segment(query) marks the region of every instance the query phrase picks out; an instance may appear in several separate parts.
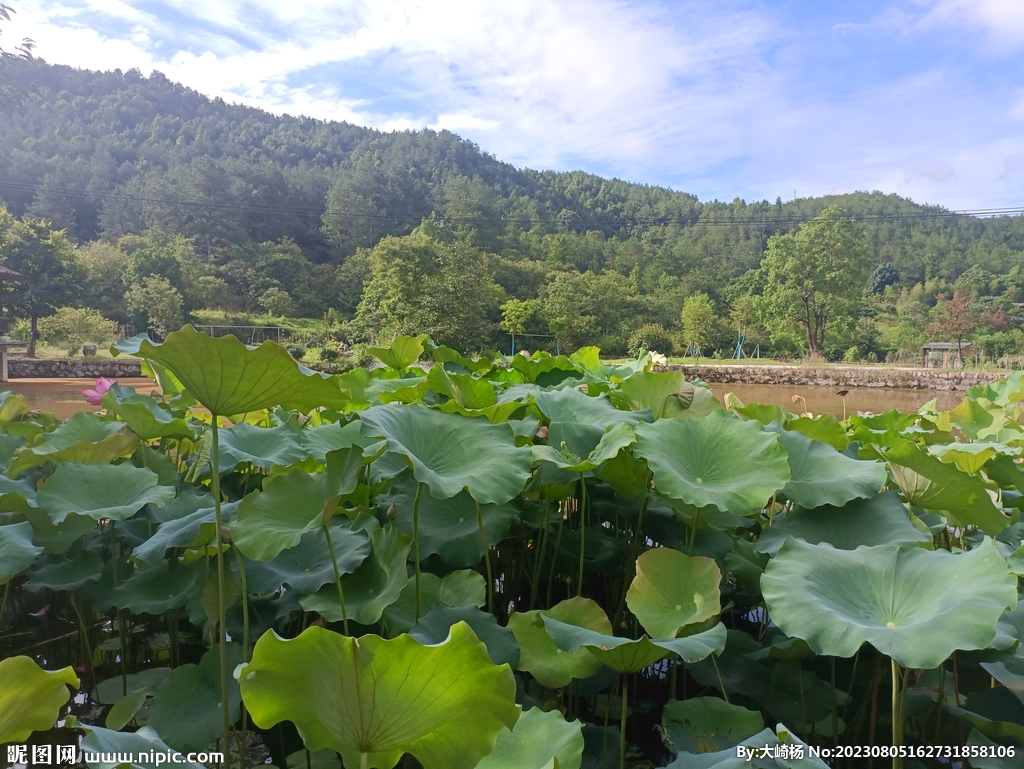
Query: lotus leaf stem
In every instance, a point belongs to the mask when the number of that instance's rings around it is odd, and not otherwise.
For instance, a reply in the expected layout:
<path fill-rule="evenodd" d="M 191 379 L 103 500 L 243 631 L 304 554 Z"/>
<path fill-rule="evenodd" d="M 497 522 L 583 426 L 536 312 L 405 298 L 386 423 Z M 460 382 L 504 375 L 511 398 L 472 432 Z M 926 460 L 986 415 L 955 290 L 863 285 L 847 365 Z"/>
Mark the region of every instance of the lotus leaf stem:
<path fill-rule="evenodd" d="M 421 615 L 421 592 L 420 588 L 421 578 L 419 535 L 419 529 L 418 525 L 419 517 L 419 505 L 423 483 L 418 481 L 413 506 L 413 536 L 414 546 L 416 609 L 416 620 L 418 621 Z"/>
<path fill-rule="evenodd" d="M 586 517 L 586 485 L 584 476 L 581 472 L 580 476 L 581 490 L 580 513 L 580 545 L 579 568 L 579 578 L 577 588 L 577 596 L 581 598 L 583 589 L 584 573 L 585 541 Z"/>
<path fill-rule="evenodd" d="M 891 659 L 892 695 L 892 745 L 898 749 L 903 744 L 903 719 L 901 689 L 901 684 L 903 676 L 899 664 L 895 659 Z M 896 750 L 891 761 L 893 769 L 901 769 L 903 764 L 902 759 Z"/>
<path fill-rule="evenodd" d="M 543 506 L 543 520 L 540 546 L 537 559 L 533 573 L 533 583 L 531 587 L 531 595 L 529 607 L 531 611 L 535 608 L 537 595 L 539 591 L 540 581 L 549 533 L 549 528 L 548 524 L 550 512 L 550 500 L 545 494 Z"/>
<path fill-rule="evenodd" d="M 717 662 L 717 653 L 712 652 L 711 656 L 711 660 L 718 679 L 719 687 L 721 689 L 725 702 L 729 705 L 729 697 L 720 672 Z"/>
<path fill-rule="evenodd" d="M 218 414 L 212 413 L 211 491 L 214 498 L 215 520 L 218 602 L 218 638 L 221 692 L 223 744 L 227 755 L 230 744 L 230 712 L 227 650 L 226 611 L 226 580 L 224 559 L 219 466 L 219 437 Z"/>
<path fill-rule="evenodd" d="M 350 635 L 349 623 L 340 572 L 328 524 L 325 519 L 322 527 L 327 543 L 332 562 L 339 602 L 342 614 L 343 625 L 345 636 Z"/>
<path fill-rule="evenodd" d="M 559 509 L 559 522 L 555 545 L 553 551 L 546 594 L 546 605 L 550 608 L 552 599 L 552 590 L 560 545 L 564 525 L 565 513 L 560 504 Z"/>
<path fill-rule="evenodd" d="M 234 554 L 239 570 L 241 584 L 243 621 L 243 662 L 249 662 L 250 634 L 249 605 L 248 605 L 249 597 L 245 567 L 237 548 L 232 545 L 231 549 Z M 241 705 L 240 761 L 241 769 L 245 769 L 246 763 L 246 756 L 245 751 L 247 743 L 247 712 L 244 702 Z"/>
<path fill-rule="evenodd" d="M 479 502 L 475 502 L 476 513 L 483 552 L 485 561 L 488 587 L 487 592 L 487 604 L 489 613 L 493 613 L 494 609 L 494 580 L 489 547 L 484 529 L 482 518 L 481 506 Z"/>
<path fill-rule="evenodd" d="M 628 690 L 628 681 L 626 675 L 622 674 L 621 701 L 620 739 L 619 754 L 619 759 L 620 769 L 625 769 L 626 735 L 627 710 Z"/>

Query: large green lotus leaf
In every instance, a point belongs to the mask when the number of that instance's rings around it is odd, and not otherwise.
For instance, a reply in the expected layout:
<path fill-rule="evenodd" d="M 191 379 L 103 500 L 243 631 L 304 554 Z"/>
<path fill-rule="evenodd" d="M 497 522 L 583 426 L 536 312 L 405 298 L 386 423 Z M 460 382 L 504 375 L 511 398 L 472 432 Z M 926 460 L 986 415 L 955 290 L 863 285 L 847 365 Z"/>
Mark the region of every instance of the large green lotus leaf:
<path fill-rule="evenodd" d="M 394 339 L 389 347 L 370 347 L 366 349 L 367 353 L 379 359 L 388 367 L 399 370 L 403 370 L 417 362 L 430 343 L 428 335 L 423 334 L 416 337 L 408 336 L 399 336 Z"/>
<path fill-rule="evenodd" d="M 100 554 L 89 550 L 82 550 L 71 560 L 61 560 L 59 556 L 52 556 L 39 564 L 29 572 L 30 581 L 26 588 L 34 593 L 43 588 L 49 588 L 56 591 L 68 591 L 76 589 L 86 582 L 101 579 L 104 563 Z"/>
<path fill-rule="evenodd" d="M 69 685 L 79 689 L 80 683 L 71 666 L 55 671 L 44 671 L 32 658 L 25 656 L 15 656 L 0 660 L 0 743 L 23 743 L 33 731 L 51 730 L 59 716 L 61 709 L 70 699 Z"/>
<path fill-rule="evenodd" d="M 161 523 L 154 534 L 147 540 L 133 550 L 131 560 L 145 565 L 154 566 L 164 559 L 167 550 L 174 548 L 191 548 L 200 546 L 209 540 L 209 534 L 214 533 L 215 521 L 215 512 L 213 506 L 200 508 L 180 518 L 175 518 Z M 222 509 L 222 516 L 228 506 L 224 505 Z M 200 498 L 196 497 L 194 501 L 201 504 Z M 202 502 L 210 502 L 210 498 L 205 498 Z M 229 519 L 235 517 L 232 515 L 224 518 Z M 237 508 L 237 504 L 232 504 L 232 508 Z"/>
<path fill-rule="evenodd" d="M 186 325 L 182 329 L 170 333 L 162 344 L 154 344 L 144 335 L 117 342 L 111 349 L 113 354 L 126 354 L 147 359 L 168 368 L 197 400 L 216 415 L 236 415 L 276 406 L 306 412 L 318 407 L 342 409 L 349 399 L 342 391 L 337 377 L 328 377 L 300 368 L 283 347 L 269 340 L 254 349 L 246 346 L 233 336 L 213 338 Z"/>
<path fill-rule="evenodd" d="M 171 672 L 171 668 L 165 667 L 143 669 L 137 673 L 128 673 L 123 681 L 120 675 L 109 678 L 99 683 L 93 693 L 96 700 L 103 704 L 115 704 L 122 696 L 123 691 L 143 693 L 151 697 Z"/>
<path fill-rule="evenodd" d="M 367 439 L 362 435 L 360 422 L 356 420 L 347 424 L 329 423 L 313 427 L 305 427 L 300 434 L 300 441 L 306 453 L 321 464 L 326 464 L 326 455 L 330 452 L 341 449 L 347 449 L 355 446 L 364 447 L 370 444 L 373 439 Z"/>
<path fill-rule="evenodd" d="M 219 465 L 221 474 L 226 474 L 242 463 L 248 463 L 268 471 L 275 467 L 286 467 L 305 458 L 308 454 L 300 445 L 298 435 L 292 427 L 286 424 L 271 428 L 264 428 L 242 423 L 220 432 L 219 437 L 220 456 Z"/>
<path fill-rule="evenodd" d="M 30 411 L 27 399 L 24 395 L 9 390 L 0 393 L 0 423 L 4 423 L 9 422 Z"/>
<path fill-rule="evenodd" d="M 905 506 L 895 491 L 887 491 L 868 499 L 854 500 L 841 507 L 824 506 L 810 510 L 796 508 L 786 516 L 777 515 L 772 525 L 763 529 L 755 546 L 756 551 L 775 555 L 788 537 L 795 537 L 811 544 L 827 543 L 839 549 L 852 550 L 863 545 L 870 546 L 889 544 L 896 545 L 914 545 L 931 541 L 930 535 L 919 531 L 910 520 Z"/>
<path fill-rule="evenodd" d="M 904 496 L 911 505 L 945 515 L 955 525 L 975 525 L 990 536 L 994 536 L 1009 524 L 1009 520 L 993 503 L 983 482 L 979 477 L 970 475 L 928 454 L 912 443 L 906 443 L 885 452 L 885 459 L 889 461 L 892 473 Z"/>
<path fill-rule="evenodd" d="M 407 375 L 398 378 L 386 377 L 376 377 L 364 388 L 364 396 L 370 403 L 414 403 L 422 400 L 429 388 L 424 376 Z"/>
<path fill-rule="evenodd" d="M 540 390 L 533 393 L 537 407 L 549 422 L 580 423 L 594 426 L 603 431 L 617 423 L 625 423 L 633 427 L 643 421 L 652 421 L 652 415 L 645 411 L 626 411 L 618 409 L 614 406 L 607 395 L 589 396 L 572 386 L 556 390 Z"/>
<path fill-rule="evenodd" d="M 153 769 L 154 763 L 140 757 L 156 754 L 168 755 L 172 749 L 160 739 L 156 731 L 147 725 L 134 732 L 121 732 L 82 724 L 88 735 L 82 739 L 81 747 L 86 759 L 94 758 L 97 760 L 86 760 L 90 769 Z M 180 756 L 180 762 L 174 765 L 183 769 L 205 769 L 203 764 L 185 761 L 185 756 Z M 135 756 L 141 759 L 136 761 L 103 761 L 102 757 L 114 757 L 121 758 Z"/>
<path fill-rule="evenodd" d="M 767 567 L 760 585 L 773 621 L 789 636 L 804 639 L 816 653 L 850 658 L 865 641 L 908 668 L 935 668 L 955 650 L 986 649 L 994 640 L 1000 615 L 1017 601 L 1016 580 L 990 541 L 964 554 L 883 545 L 847 551 L 790 538 Z"/>
<path fill-rule="evenodd" d="M 627 605 L 646 631 L 654 638 L 674 638 L 687 626 L 704 622 L 720 613 L 720 584 L 722 575 L 714 559 L 703 557 L 692 557 L 673 549 L 661 547 L 646 551 L 636 560 L 636 575 L 629 588 L 626 598 Z"/>
<path fill-rule="evenodd" d="M 451 498 L 465 488 L 475 501 L 485 504 L 505 504 L 520 493 L 529 479 L 532 457 L 530 450 L 516 445 L 513 432 L 507 424 L 492 424 L 483 419 L 474 419 L 438 411 L 419 404 L 401 408 L 389 406 L 375 407 L 359 413 L 365 436 L 386 438 L 387 452 L 400 456 L 411 467 L 416 480 L 427 485 L 432 495 L 439 499 Z"/>
<path fill-rule="evenodd" d="M 765 699 L 765 709 L 774 718 L 795 724 L 802 733 L 809 733 L 813 727 L 818 734 L 822 732 L 823 722 L 828 724 L 827 730 L 831 734 L 831 691 L 829 685 L 810 670 L 806 669 L 794 659 L 779 660 L 772 670 L 770 687 Z M 797 658 L 804 656 L 807 650 L 803 642 L 798 642 L 802 648 Z"/>
<path fill-rule="evenodd" d="M 185 664 L 175 668 L 155 691 L 149 710 L 148 725 L 153 728 L 167 745 L 181 752 L 198 751 L 208 747 L 222 732 L 221 684 L 219 660 L 219 646 L 215 646 L 204 654 L 198 664 Z M 238 683 L 232 678 L 228 684 L 229 718 L 233 724 L 240 716 L 240 696 Z M 229 671 L 243 662 L 242 650 L 239 644 L 229 643 L 226 648 Z"/>
<path fill-rule="evenodd" d="M 420 605 L 423 610 L 431 606 L 479 608 L 486 602 L 486 581 L 478 572 L 470 570 L 461 570 L 450 573 L 443 578 L 427 573 L 421 574 L 420 595 Z M 418 622 L 415 577 L 409 577 L 398 599 L 386 608 L 383 615 L 383 620 L 391 636 L 410 631 Z"/>
<path fill-rule="evenodd" d="M 561 650 L 547 632 L 539 610 L 525 612 L 515 612 L 509 617 L 508 626 L 513 632 L 520 646 L 521 653 L 519 669 L 529 672 L 543 686 L 554 689 L 566 686 L 575 678 L 587 678 L 595 674 L 601 667 L 601 663 L 584 649 L 572 653 Z M 593 600 L 577 597 L 564 600 L 544 612 L 545 616 L 590 629 L 610 637 L 612 632 L 611 624 L 603 609 Z"/>
<path fill-rule="evenodd" d="M 158 475 L 149 469 L 136 467 L 129 463 L 88 465 L 72 461 L 58 466 L 53 475 L 38 488 L 37 499 L 38 506 L 46 511 L 55 524 L 61 524 L 69 514 L 85 515 L 95 520 L 106 518 L 117 521 L 128 519 L 148 504 L 159 506 L 169 503 L 176 495 L 175 488 L 159 485 Z"/>
<path fill-rule="evenodd" d="M 342 581 L 347 618 L 364 625 L 372 625 L 380 620 L 386 608 L 398 599 L 407 583 L 406 564 L 413 540 L 388 524 L 370 534 L 371 554 L 354 573 L 342 576 Z M 321 588 L 316 594 L 300 597 L 300 604 L 304 610 L 318 612 L 330 621 L 340 621 L 344 619 L 335 586 L 329 584 Z"/>
<path fill-rule="evenodd" d="M 193 438 L 195 432 L 186 420 L 177 416 L 167 407 L 153 397 L 137 394 L 134 388 L 122 386 L 115 382 L 102 397 L 103 407 L 114 413 L 127 424 L 130 429 L 145 441 L 161 438 Z"/>
<path fill-rule="evenodd" d="M 1022 449 L 999 443 L 955 443 L 935 444 L 927 446 L 928 453 L 947 463 L 952 463 L 965 473 L 976 474 L 987 464 L 989 460 L 997 456 L 1015 457 L 1020 455 Z"/>
<path fill-rule="evenodd" d="M 609 396 L 617 405 L 621 405 L 632 411 L 650 410 L 656 419 L 673 417 L 686 410 L 693 402 L 696 388 L 686 382 L 683 372 L 674 371 L 668 372 L 640 371 L 623 380 L 618 391 L 620 395 L 613 394 Z"/>
<path fill-rule="evenodd" d="M 334 749 L 342 755 L 345 765 L 392 769 L 405 753 L 410 753 L 427 769 L 473 769 L 492 749 L 503 726 L 512 729 L 520 713 L 514 701 L 517 686 L 510 668 L 493 666 L 485 647 L 465 623 L 457 623 L 444 643 L 428 647 L 405 635 L 387 641 L 371 634 L 355 639 L 312 626 L 292 641 L 267 632 L 256 644 L 249 664 L 241 667 L 238 674 L 244 702 L 256 725 L 267 729 L 284 720 L 293 721 L 308 750 Z"/>
<path fill-rule="evenodd" d="M 469 374 L 461 374 L 448 371 L 442 363 L 432 367 L 427 377 L 428 386 L 438 393 L 445 395 L 462 408 L 476 410 L 495 405 L 497 401 L 495 388 L 489 381 L 475 377 Z"/>
<path fill-rule="evenodd" d="M 567 722 L 559 710 L 546 712 L 536 707 L 522 713 L 511 732 L 506 728 L 500 732 L 493 752 L 481 760 L 475 769 L 546 769 L 555 765 L 560 769 L 580 769 L 584 747 L 582 725 L 579 720 Z M 553 764 L 552 759 L 556 759 L 558 764 Z"/>
<path fill-rule="evenodd" d="M 743 405 L 735 395 L 731 392 L 726 395 L 726 404 L 732 412 L 745 421 L 751 420 L 760 422 L 766 426 L 774 422 L 781 422 L 785 420 L 785 414 L 780 406 L 755 403 Z"/>
<path fill-rule="evenodd" d="M 709 630 L 681 638 L 653 640 L 646 636 L 636 639 L 609 636 L 581 627 L 560 622 L 549 617 L 542 617 L 545 628 L 558 647 L 564 651 L 575 652 L 583 647 L 603 664 L 622 674 L 638 672 L 672 653 L 689 663 L 700 661 L 713 653 L 719 653 L 724 649 L 727 638 L 727 630 L 723 624 L 719 623 Z"/>
<path fill-rule="evenodd" d="M 552 422 L 549 429 L 549 445 L 533 445 L 532 449 L 535 461 L 549 461 L 557 467 L 572 473 L 582 473 L 593 472 L 618 455 L 621 450 L 635 443 L 635 436 L 631 426 L 621 422 L 611 425 L 603 433 L 599 427 L 586 424 L 557 422 Z"/>
<path fill-rule="evenodd" d="M 479 375 L 483 375 L 494 367 L 492 361 L 486 358 L 473 359 L 465 357 L 457 351 L 445 345 L 439 345 L 431 351 L 431 356 L 436 363 L 441 364 L 450 363 L 462 368 L 469 372 Z"/>
<path fill-rule="evenodd" d="M 104 421 L 94 414 L 86 412 L 78 412 L 51 432 L 41 434 L 33 444 L 24 446 L 15 456 L 8 467 L 7 475 L 13 478 L 26 469 L 48 463 L 77 462 L 85 464 L 104 464 L 116 458 L 131 455 L 140 442 L 138 436 L 128 430 L 123 422 Z"/>
<path fill-rule="evenodd" d="M 775 492 L 783 488 L 790 479 L 790 470 L 785 451 L 775 433 L 767 431 L 756 421 L 743 421 L 721 409 L 696 420 L 660 420 L 652 424 L 640 424 L 635 429 L 637 441 L 633 449 L 635 455 L 645 458 L 653 474 L 655 486 L 659 492 L 673 499 L 701 508 L 712 506 L 723 512 L 746 516 L 762 509 Z"/>
<path fill-rule="evenodd" d="M 48 514 L 37 508 L 29 508 L 21 513 L 33 528 L 33 542 L 44 549 L 47 554 L 60 554 L 66 552 L 86 533 L 97 528 L 97 521 L 90 517 L 74 514 L 69 514 L 61 524 L 54 524 Z"/>
<path fill-rule="evenodd" d="M 144 571 L 136 571 L 130 578 L 116 586 L 113 591 L 115 605 L 120 609 L 128 609 L 135 613 L 147 613 L 158 616 L 171 609 L 185 606 L 191 596 L 202 588 L 200 578 L 205 566 L 200 562 L 184 565 L 172 561 Z"/>
<path fill-rule="evenodd" d="M 670 751 L 677 753 L 707 753 L 725 750 L 762 731 L 766 727 L 761 712 L 749 710 L 741 706 L 728 703 L 717 697 L 696 697 L 684 701 L 670 700 L 665 705 L 662 716 L 663 738 Z"/>
<path fill-rule="evenodd" d="M 506 359 L 513 370 L 521 374 L 524 380 L 529 383 L 535 383 L 545 386 L 554 386 L 569 378 L 576 379 L 580 377 L 581 371 L 579 367 L 565 355 L 551 356 L 547 353 L 539 352 L 529 358 L 519 355 L 515 355 L 510 359 Z"/>
<path fill-rule="evenodd" d="M 29 478 L 15 480 L 0 474 L 0 513 L 20 512 L 36 504 L 36 489 L 33 483 Z"/>
<path fill-rule="evenodd" d="M 789 419 L 784 422 L 785 429 L 801 433 L 806 437 L 832 446 L 838 451 L 844 451 L 851 441 L 845 429 L 833 414 L 823 414 L 817 417 L 800 417 L 796 419 Z"/>
<path fill-rule="evenodd" d="M 697 419 L 716 412 L 723 412 L 724 409 L 721 403 L 714 395 L 711 389 L 705 386 L 701 386 L 694 389 L 693 401 L 686 410 L 673 414 L 676 418 L 684 420 Z"/>
<path fill-rule="evenodd" d="M 334 564 L 323 528 L 318 528 L 304 534 L 298 545 L 284 550 L 271 560 L 260 562 L 246 559 L 247 586 L 250 592 L 271 594 L 284 584 L 301 594 L 308 595 L 316 593 L 319 588 L 335 580 Z M 367 533 L 340 526 L 328 526 L 333 546 L 339 574 L 354 573 L 370 554 L 370 540 Z"/>
<path fill-rule="evenodd" d="M 614 490 L 616 494 L 625 499 L 635 499 L 643 493 L 645 486 L 648 482 L 647 474 L 648 470 L 645 462 L 632 455 L 632 451 L 622 450 L 612 459 L 604 463 L 595 474 L 597 478 L 609 484 Z"/>
<path fill-rule="evenodd" d="M 507 628 L 499 626 L 495 617 L 491 614 L 474 607 L 463 606 L 451 607 L 436 603 L 409 631 L 409 635 L 426 645 L 441 643 L 448 637 L 451 627 L 461 621 L 469 625 L 476 635 L 485 645 L 491 660 L 496 665 L 508 664 L 513 670 L 518 667 L 520 656 L 520 649 L 513 633 Z"/>
<path fill-rule="evenodd" d="M 666 769 L 752 769 L 828 769 L 828 765 L 819 758 L 810 756 L 805 743 L 800 740 L 782 724 L 778 724 L 774 733 L 769 727 L 743 740 L 736 746 L 709 753 L 680 753 L 672 763 L 667 765 Z M 774 747 L 781 744 L 805 746 L 802 752 L 804 758 L 789 759 L 761 758 L 761 752 L 766 748 L 774 753 Z M 738 753 L 742 745 L 743 755 Z"/>
<path fill-rule="evenodd" d="M 871 497 L 878 493 L 887 481 L 886 469 L 883 464 L 875 461 L 853 459 L 840 453 L 833 447 L 809 438 L 798 432 L 783 429 L 779 423 L 774 423 L 767 428 L 779 435 L 779 441 L 787 451 L 791 478 L 781 492 L 792 501 L 803 508 L 815 508 L 824 505 L 840 506 L 853 499 Z"/>
<path fill-rule="evenodd" d="M 36 556 L 43 552 L 43 547 L 35 546 L 32 539 L 33 533 L 31 524 L 26 521 L 0 526 L 0 585 L 6 584 L 12 577 L 29 568 L 35 560 Z"/>
<path fill-rule="evenodd" d="M 263 491 L 246 495 L 239 504 L 237 518 L 231 526 L 232 540 L 242 554 L 253 560 L 266 561 L 274 559 L 281 551 L 297 545 L 305 533 L 319 527 L 334 511 L 336 500 L 329 487 L 327 473 L 308 473 L 295 469 L 281 475 L 271 477 L 263 484 Z"/>
<path fill-rule="evenodd" d="M 940 419 L 944 417 L 948 419 L 950 425 L 957 428 L 971 440 L 983 439 L 997 435 L 1008 421 L 1008 416 L 1002 407 L 985 398 L 966 398 L 954 409 L 940 413 Z"/>
<path fill-rule="evenodd" d="M 419 516 L 420 553 L 422 558 L 437 553 L 445 563 L 455 567 L 472 567 L 479 563 L 484 554 L 474 500 L 466 490 L 446 499 L 437 499 L 426 490 L 420 495 Z M 386 500 L 396 506 L 395 527 L 411 536 L 413 532 L 413 506 L 417 484 L 408 472 L 403 472 Z M 490 546 L 499 543 L 519 519 L 518 511 L 510 504 L 492 505 L 481 505 L 481 515 L 485 535 Z"/>

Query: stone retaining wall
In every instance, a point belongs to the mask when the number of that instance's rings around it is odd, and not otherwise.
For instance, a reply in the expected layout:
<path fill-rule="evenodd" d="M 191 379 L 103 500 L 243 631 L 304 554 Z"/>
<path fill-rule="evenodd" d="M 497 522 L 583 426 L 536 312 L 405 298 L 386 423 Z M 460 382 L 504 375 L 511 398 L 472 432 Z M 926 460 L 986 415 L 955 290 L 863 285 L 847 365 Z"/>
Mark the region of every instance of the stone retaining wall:
<path fill-rule="evenodd" d="M 948 371 L 932 369 L 907 369 L 880 367 L 845 367 L 710 365 L 688 365 L 670 364 L 658 369 L 683 371 L 688 379 L 697 378 L 710 383 L 728 383 L 802 385 L 838 387 L 896 388 L 950 390 L 963 391 L 973 386 L 990 382 L 1004 375 L 998 372 Z"/>
<path fill-rule="evenodd" d="M 23 378 L 124 378 L 141 376 L 141 360 L 127 357 L 114 359 L 88 358 L 64 360 L 58 359 L 43 359 L 9 358 L 8 363 L 8 375 L 10 379 Z"/>

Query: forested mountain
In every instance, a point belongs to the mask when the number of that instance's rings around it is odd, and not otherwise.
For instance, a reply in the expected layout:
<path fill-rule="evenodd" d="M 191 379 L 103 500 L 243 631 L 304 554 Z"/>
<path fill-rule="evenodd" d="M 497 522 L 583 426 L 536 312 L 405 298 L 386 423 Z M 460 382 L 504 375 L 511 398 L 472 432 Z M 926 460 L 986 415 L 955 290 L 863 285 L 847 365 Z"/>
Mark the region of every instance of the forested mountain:
<path fill-rule="evenodd" d="M 472 271 L 484 280 L 473 303 L 488 323 L 468 336 L 477 347 L 500 343 L 501 306 L 511 298 L 534 303 L 520 331 L 551 335 L 571 345 L 592 342 L 623 349 L 632 333 L 653 323 L 676 335 L 686 298 L 706 293 L 723 328 L 739 297 L 761 295 L 765 278 L 759 269 L 771 236 L 789 233 L 834 204 L 858 223 L 865 247 L 857 258 L 866 275 L 887 264 L 873 292 L 897 297 L 921 283 L 925 311 L 967 271 L 970 287 L 982 300 L 1019 301 L 1024 222 L 1019 216 L 980 220 L 875 192 L 786 202 L 700 202 L 691 194 L 577 173 L 515 169 L 451 133 L 430 131 L 385 133 L 344 123 L 277 115 L 203 96 L 155 73 L 83 71 L 38 61 L 21 65 L 17 78 L 38 87 L 38 96 L 5 115 L 0 127 L 0 198 L 15 217 L 45 218 L 77 246 L 91 272 L 82 301 L 119 320 L 147 321 L 125 301 L 126 291 L 150 275 L 165 278 L 180 296 L 183 315 L 208 306 L 250 312 L 262 308 L 316 317 L 331 309 L 354 322 L 347 331 L 355 340 L 404 329 L 445 333 L 437 310 L 415 309 L 419 295 L 385 318 L 363 293 L 375 281 L 373 296 L 401 287 L 400 271 L 412 269 L 432 287 L 451 281 L 451 296 L 460 295 L 459 271 Z M 860 344 L 881 354 L 904 346 L 884 342 L 882 329 L 847 325 L 831 346 Z M 799 353 L 800 342 L 762 318 L 764 344 Z M 860 312 L 862 319 L 899 311 L 893 306 Z M 705 342 L 712 350 L 734 329 Z"/>

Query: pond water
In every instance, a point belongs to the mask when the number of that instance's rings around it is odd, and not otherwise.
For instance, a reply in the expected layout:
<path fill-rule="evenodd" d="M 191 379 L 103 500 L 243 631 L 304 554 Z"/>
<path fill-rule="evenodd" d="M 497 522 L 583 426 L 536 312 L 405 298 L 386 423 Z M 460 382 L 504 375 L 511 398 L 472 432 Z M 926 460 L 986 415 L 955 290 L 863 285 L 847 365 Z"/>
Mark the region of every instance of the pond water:
<path fill-rule="evenodd" d="M 720 384 L 710 383 L 710 387 L 720 400 L 731 391 L 744 403 L 757 402 L 778 405 L 788 411 L 804 411 L 804 403 L 793 404 L 792 396 L 796 395 L 806 399 L 806 409 L 816 414 L 829 412 L 843 418 L 843 400 L 835 394 L 839 388 L 791 385 L 774 385 Z M 94 379 L 70 378 L 66 379 L 15 379 L 0 387 L 25 394 L 31 408 L 54 412 L 58 418 L 65 419 L 81 410 L 94 410 L 80 392 L 95 385 Z M 895 408 L 905 411 L 915 411 L 928 400 L 936 398 L 939 409 L 950 409 L 962 400 L 962 393 L 954 391 L 871 388 L 850 388 L 846 400 L 847 414 L 859 411 L 880 412 Z M 153 380 L 145 378 L 127 378 L 119 380 L 122 385 L 134 387 L 141 393 L 150 393 L 155 387 Z"/>

